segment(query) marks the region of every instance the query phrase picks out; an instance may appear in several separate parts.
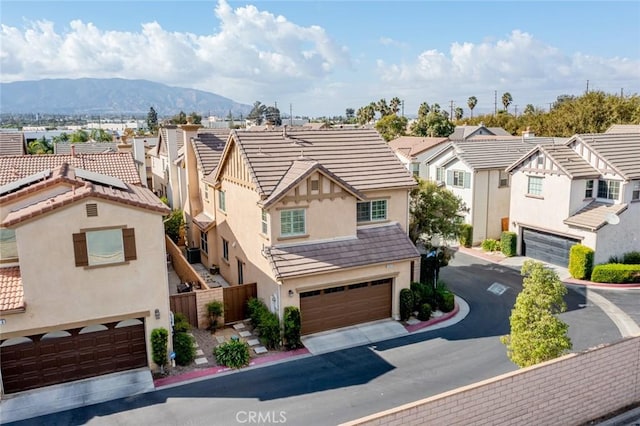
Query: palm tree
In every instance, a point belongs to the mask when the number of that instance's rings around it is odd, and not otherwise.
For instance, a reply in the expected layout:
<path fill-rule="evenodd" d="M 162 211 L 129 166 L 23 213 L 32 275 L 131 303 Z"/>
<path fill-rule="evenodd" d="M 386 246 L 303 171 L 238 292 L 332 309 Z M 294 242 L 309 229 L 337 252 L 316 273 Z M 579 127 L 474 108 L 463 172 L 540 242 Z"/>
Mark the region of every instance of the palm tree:
<path fill-rule="evenodd" d="M 401 100 L 397 97 L 393 97 L 395 98 L 392 98 L 389 105 L 390 105 L 390 109 L 392 114 L 397 114 L 400 110 Z"/>
<path fill-rule="evenodd" d="M 381 98 L 376 105 L 376 110 L 380 113 L 381 117 L 383 117 L 390 114 L 390 109 L 385 98 Z"/>
<path fill-rule="evenodd" d="M 458 121 L 462 119 L 464 113 L 462 108 L 460 107 L 456 107 L 454 113 L 455 111 L 455 117 Z"/>
<path fill-rule="evenodd" d="M 430 110 L 430 108 L 427 102 L 424 102 L 420 104 L 418 111 L 418 118 L 426 117 Z"/>
<path fill-rule="evenodd" d="M 502 103 L 504 107 L 505 111 L 509 112 L 508 111 L 508 106 L 512 103 L 513 99 L 510 93 L 509 92 L 505 92 L 502 96 Z"/>
<path fill-rule="evenodd" d="M 369 104 L 369 105 L 359 108 L 356 113 L 357 117 L 357 122 L 362 125 L 366 124 L 372 121 L 375 116 L 375 111 L 374 104 Z"/>
<path fill-rule="evenodd" d="M 474 96 L 472 96 L 468 98 L 467 104 L 470 109 L 471 114 L 471 118 L 473 118 L 473 110 L 477 104 L 478 101 L 476 97 Z"/>

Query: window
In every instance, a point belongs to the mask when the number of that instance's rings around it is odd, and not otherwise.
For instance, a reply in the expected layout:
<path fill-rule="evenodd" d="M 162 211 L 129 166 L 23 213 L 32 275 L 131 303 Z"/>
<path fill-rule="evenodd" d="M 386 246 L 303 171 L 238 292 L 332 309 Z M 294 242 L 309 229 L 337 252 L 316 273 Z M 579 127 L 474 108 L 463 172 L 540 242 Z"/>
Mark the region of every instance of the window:
<path fill-rule="evenodd" d="M 527 193 L 531 195 L 538 195 L 538 196 L 542 195 L 542 187 L 543 179 L 544 178 L 540 177 L 529 176 L 528 179 L 528 188 Z"/>
<path fill-rule="evenodd" d="M 357 202 L 357 222 L 362 222 L 381 221 L 387 219 L 387 200 L 374 200 L 367 202 Z"/>
<path fill-rule="evenodd" d="M 74 251 L 76 266 L 98 266 L 103 265 L 116 264 L 136 259 L 135 231 L 131 228 L 116 228 L 114 229 L 106 229 L 73 234 Z"/>
<path fill-rule="evenodd" d="M 594 180 L 588 180 L 586 181 L 585 198 L 593 198 Z"/>
<path fill-rule="evenodd" d="M 411 166 L 413 175 L 415 176 L 419 176 L 419 170 L 420 164 L 418 163 L 412 163 Z"/>
<path fill-rule="evenodd" d="M 242 261 L 238 259 L 237 261 L 238 279 L 238 284 L 243 284 L 244 282 L 244 265 Z"/>
<path fill-rule="evenodd" d="M 10 259 L 18 259 L 17 245 L 15 233 L 15 230 L 11 229 L 4 228 L 0 228 L 0 261 Z"/>
<path fill-rule="evenodd" d="M 206 254 L 208 254 L 208 244 L 207 233 L 203 231 L 200 231 L 200 249 Z"/>
<path fill-rule="evenodd" d="M 225 191 L 220 191 L 222 190 L 218 191 L 218 207 L 222 212 L 226 212 L 226 195 Z"/>
<path fill-rule="evenodd" d="M 613 200 L 617 200 L 619 196 L 620 182 L 611 180 L 599 180 L 598 183 L 598 195 L 597 193 L 598 198 L 601 198 Z"/>
<path fill-rule="evenodd" d="M 209 202 L 209 187 L 205 185 L 204 189 L 203 190 L 204 194 L 204 198 L 206 202 Z"/>
<path fill-rule="evenodd" d="M 457 170 L 447 170 L 447 185 L 455 187 L 464 188 L 470 188 L 471 178 L 471 173 Z"/>
<path fill-rule="evenodd" d="M 443 182 L 444 180 L 444 168 L 442 167 L 437 167 L 436 170 L 436 181 Z"/>
<path fill-rule="evenodd" d="M 287 236 L 302 235 L 306 233 L 305 218 L 305 210 L 301 209 L 295 210 L 285 210 L 281 211 L 281 236 Z"/>
<path fill-rule="evenodd" d="M 507 171 L 500 170 L 499 173 L 499 187 L 508 187 L 509 185 L 509 173 L 505 172 Z"/>
<path fill-rule="evenodd" d="M 464 174 L 466 174 L 462 171 L 453 170 L 453 186 L 458 187 L 464 187 Z"/>
<path fill-rule="evenodd" d="M 537 165 L 539 166 L 543 166 L 544 164 L 544 156 L 542 154 L 538 154 L 537 159 Z"/>
<path fill-rule="evenodd" d="M 264 210 L 262 210 L 261 215 L 261 230 L 262 234 L 268 234 L 268 219 L 267 212 Z"/>
<path fill-rule="evenodd" d="M 311 190 L 314 191 L 318 191 L 319 189 L 319 180 L 311 180 Z"/>
<path fill-rule="evenodd" d="M 228 261 L 229 259 L 229 242 L 223 238 L 222 239 L 222 256 L 224 260 Z"/>
<path fill-rule="evenodd" d="M 632 200 L 640 200 L 640 181 L 636 181 L 633 183 L 632 196 Z"/>

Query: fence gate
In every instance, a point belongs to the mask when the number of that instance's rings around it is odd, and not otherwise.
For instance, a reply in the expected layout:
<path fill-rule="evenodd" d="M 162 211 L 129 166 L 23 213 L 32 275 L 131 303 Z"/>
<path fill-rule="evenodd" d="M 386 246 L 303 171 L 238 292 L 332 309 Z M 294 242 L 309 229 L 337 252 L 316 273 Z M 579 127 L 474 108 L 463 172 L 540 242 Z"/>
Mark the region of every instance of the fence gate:
<path fill-rule="evenodd" d="M 226 324 L 243 320 L 249 317 L 248 316 L 246 302 L 253 297 L 257 297 L 257 284 L 255 283 L 232 286 L 223 288 L 224 310 L 224 319 Z"/>
<path fill-rule="evenodd" d="M 188 320 L 190 325 L 196 328 L 198 327 L 198 320 L 196 298 L 195 292 L 190 292 L 186 293 L 176 294 L 170 296 L 170 309 L 174 314 L 179 313 L 185 315 Z"/>

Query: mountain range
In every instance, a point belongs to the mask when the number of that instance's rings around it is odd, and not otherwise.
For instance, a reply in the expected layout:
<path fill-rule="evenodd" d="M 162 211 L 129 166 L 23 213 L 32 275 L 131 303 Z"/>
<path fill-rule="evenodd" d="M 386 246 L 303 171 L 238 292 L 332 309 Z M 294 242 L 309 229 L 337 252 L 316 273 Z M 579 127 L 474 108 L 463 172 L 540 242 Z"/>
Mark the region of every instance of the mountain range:
<path fill-rule="evenodd" d="M 80 114 L 127 115 L 147 114 L 152 106 L 160 116 L 173 116 L 182 111 L 188 114 L 195 112 L 203 116 L 212 115 L 225 117 L 231 112 L 234 116 L 247 115 L 253 106 L 239 103 L 216 94 L 194 89 L 175 87 L 145 80 L 130 80 L 117 78 L 105 79 L 82 78 L 80 79 L 48 79 L 7 83 L 0 83 L 0 113 Z"/>

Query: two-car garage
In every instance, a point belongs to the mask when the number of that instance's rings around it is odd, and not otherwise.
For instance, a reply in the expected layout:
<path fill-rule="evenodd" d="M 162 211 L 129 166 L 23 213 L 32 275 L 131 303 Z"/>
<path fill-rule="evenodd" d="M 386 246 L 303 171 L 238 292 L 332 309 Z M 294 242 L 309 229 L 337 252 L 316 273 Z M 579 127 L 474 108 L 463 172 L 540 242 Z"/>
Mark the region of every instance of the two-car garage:
<path fill-rule="evenodd" d="M 392 313 L 392 279 L 390 278 L 331 287 L 315 290 L 300 292 L 301 331 L 304 335 L 391 317 Z"/>
<path fill-rule="evenodd" d="M 578 239 L 529 228 L 522 228 L 522 245 L 521 252 L 523 256 L 527 256 L 541 261 L 565 267 L 568 266 L 570 250 L 572 246 L 580 242 Z"/>

